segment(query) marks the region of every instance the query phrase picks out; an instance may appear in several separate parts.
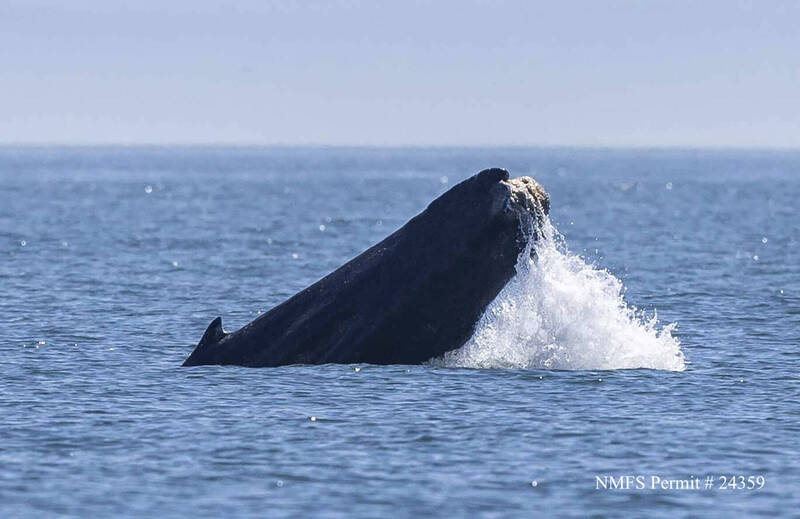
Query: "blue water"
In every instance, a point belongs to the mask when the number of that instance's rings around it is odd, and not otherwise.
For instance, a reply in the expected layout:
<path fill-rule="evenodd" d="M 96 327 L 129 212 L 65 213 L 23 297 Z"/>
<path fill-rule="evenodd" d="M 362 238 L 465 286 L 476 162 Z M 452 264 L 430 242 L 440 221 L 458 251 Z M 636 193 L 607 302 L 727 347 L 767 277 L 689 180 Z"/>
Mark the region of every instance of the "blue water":
<path fill-rule="evenodd" d="M 790 515 L 800 501 L 800 218 L 800 153 L 725 151 L 609 151 L 558 149 L 291 149 L 153 148 L 0 148 L 0 514 L 4 516 L 373 516 L 528 516 L 546 511 L 582 516 Z M 453 184 L 490 165 L 533 176 L 551 193 L 553 222 L 587 264 L 607 269 L 624 283 L 626 302 L 677 326 L 674 332 L 687 363 L 684 371 L 630 370 L 465 369 L 429 366 L 309 366 L 262 369 L 227 367 L 179 368 L 211 320 L 221 314 L 226 329 L 235 330 L 392 232 Z M 716 476 L 713 490 L 597 490 L 596 476 L 645 475 L 677 479 Z M 720 490 L 719 475 L 765 476 L 762 489 Z M 571 326 L 580 326 L 586 316 L 575 313 Z"/>

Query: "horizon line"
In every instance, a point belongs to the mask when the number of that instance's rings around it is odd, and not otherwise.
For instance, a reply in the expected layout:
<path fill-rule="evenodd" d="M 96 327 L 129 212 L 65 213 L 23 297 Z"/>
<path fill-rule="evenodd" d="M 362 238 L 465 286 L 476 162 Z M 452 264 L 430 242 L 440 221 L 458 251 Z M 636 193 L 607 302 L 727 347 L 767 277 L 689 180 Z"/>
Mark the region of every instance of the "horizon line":
<path fill-rule="evenodd" d="M 609 151 L 730 151 L 757 152 L 800 152 L 800 147 L 756 145 L 752 146 L 730 145 L 686 145 L 674 144 L 652 145 L 632 144 L 628 145 L 578 144 L 523 144 L 519 143 L 499 144 L 460 144 L 436 143 L 432 144 L 410 143 L 397 144 L 355 143 L 297 143 L 221 142 L 208 141 L 188 142 L 24 142 L 0 142 L 0 148 L 216 148 L 307 149 L 335 149 L 398 150 L 409 149 L 418 150 L 455 149 L 496 150 L 509 149 L 547 149 Z"/>

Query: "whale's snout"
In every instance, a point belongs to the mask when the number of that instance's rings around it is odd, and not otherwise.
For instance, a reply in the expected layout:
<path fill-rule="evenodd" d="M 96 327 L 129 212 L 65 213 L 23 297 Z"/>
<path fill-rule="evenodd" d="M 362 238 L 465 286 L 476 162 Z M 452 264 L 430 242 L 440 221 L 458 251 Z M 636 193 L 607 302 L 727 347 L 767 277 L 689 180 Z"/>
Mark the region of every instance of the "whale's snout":
<path fill-rule="evenodd" d="M 549 214 L 550 206 L 550 201 L 548 193 L 545 190 L 536 180 L 528 176 L 523 176 L 503 181 L 511 188 L 511 203 L 521 210 L 526 211 L 535 215 L 540 218 Z"/>

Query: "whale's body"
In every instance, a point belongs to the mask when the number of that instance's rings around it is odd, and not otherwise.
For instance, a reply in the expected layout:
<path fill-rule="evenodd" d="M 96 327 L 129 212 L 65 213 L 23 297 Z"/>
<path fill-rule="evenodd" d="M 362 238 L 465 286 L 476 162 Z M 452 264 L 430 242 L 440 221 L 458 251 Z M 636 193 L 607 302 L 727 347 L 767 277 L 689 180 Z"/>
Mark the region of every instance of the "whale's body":
<path fill-rule="evenodd" d="M 510 180 L 508 171 L 489 168 L 451 188 L 397 231 L 330 274 L 233 333 L 224 333 L 219 316 L 213 321 L 184 366 L 215 364 L 261 367 L 301 364 L 341 363 L 418 364 L 460 347 L 470 336 L 484 310 L 514 274 L 516 261 L 531 236 L 531 229 L 549 209 L 549 199 L 539 184 L 527 177 Z"/>

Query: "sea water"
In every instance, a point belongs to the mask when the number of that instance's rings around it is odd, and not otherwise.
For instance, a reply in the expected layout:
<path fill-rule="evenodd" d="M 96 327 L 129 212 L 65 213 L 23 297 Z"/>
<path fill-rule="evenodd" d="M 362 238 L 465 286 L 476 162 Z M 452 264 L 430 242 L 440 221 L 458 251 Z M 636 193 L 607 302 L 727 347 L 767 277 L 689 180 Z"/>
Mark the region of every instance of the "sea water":
<path fill-rule="evenodd" d="M 60 148 L 0 148 L 0 509 L 2 517 L 179 516 L 529 516 L 542 513 L 580 516 L 791 515 L 800 499 L 800 259 L 800 153 L 786 152 L 680 150 L 251 148 L 134 147 Z M 256 369 L 221 367 L 179 368 L 213 318 L 221 314 L 227 331 L 240 327 L 388 235 L 456 183 L 490 165 L 537 178 L 551 195 L 551 220 L 517 265 L 517 274 L 485 312 L 468 344 L 433 363 L 420 366 L 325 365 Z M 765 477 L 762 488 L 721 488 L 722 476 Z M 703 482 L 700 490 L 649 488 L 651 478 Z M 647 478 L 647 489 L 623 484 L 628 476 Z"/>

